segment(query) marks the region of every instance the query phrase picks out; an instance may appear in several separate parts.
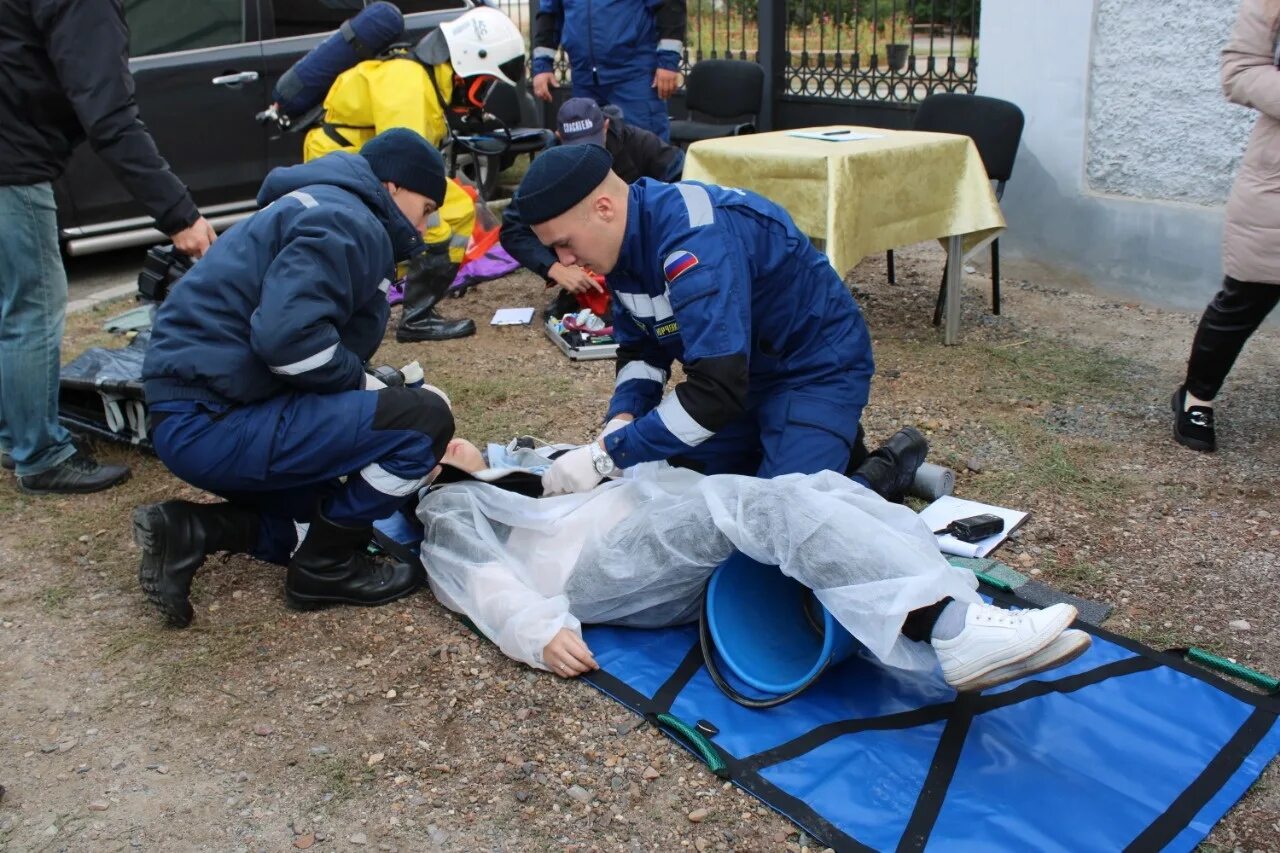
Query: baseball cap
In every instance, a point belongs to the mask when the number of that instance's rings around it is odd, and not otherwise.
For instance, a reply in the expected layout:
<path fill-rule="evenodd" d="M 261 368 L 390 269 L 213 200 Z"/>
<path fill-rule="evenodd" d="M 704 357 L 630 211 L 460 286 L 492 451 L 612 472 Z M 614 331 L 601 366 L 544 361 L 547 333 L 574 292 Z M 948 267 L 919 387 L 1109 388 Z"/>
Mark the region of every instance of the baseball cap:
<path fill-rule="evenodd" d="M 563 144 L 574 144 L 589 143 L 601 146 L 605 146 L 605 115 L 595 101 L 589 98 L 577 97 L 566 100 L 559 110 L 557 120 L 558 130 Z"/>

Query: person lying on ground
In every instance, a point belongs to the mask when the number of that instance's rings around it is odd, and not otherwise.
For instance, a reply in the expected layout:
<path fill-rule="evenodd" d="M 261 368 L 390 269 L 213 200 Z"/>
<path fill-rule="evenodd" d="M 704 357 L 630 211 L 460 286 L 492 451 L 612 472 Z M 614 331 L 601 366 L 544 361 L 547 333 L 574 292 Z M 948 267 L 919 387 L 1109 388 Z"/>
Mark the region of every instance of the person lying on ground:
<path fill-rule="evenodd" d="M 963 691 L 984 689 L 1067 663 L 1089 647 L 1089 634 L 1069 628 L 1077 612 L 1067 603 L 1016 612 L 981 602 L 973 573 L 951 566 L 939 552 L 934 535 L 909 508 L 889 503 L 864 486 L 834 472 L 786 475 L 769 480 L 737 475 L 706 476 L 659 462 L 635 466 L 624 476 L 577 494 L 540 498 L 507 490 L 471 443 L 456 438 L 446 447 L 437 484 L 420 501 L 416 513 L 425 530 L 421 553 L 433 591 L 442 604 L 466 616 L 509 657 L 569 678 L 598 668 L 580 630 L 583 623 L 655 628 L 696 621 L 707 579 L 735 550 L 769 564 L 813 590 L 821 603 L 883 665 L 916 671 L 938 668 L 949 685 Z"/>

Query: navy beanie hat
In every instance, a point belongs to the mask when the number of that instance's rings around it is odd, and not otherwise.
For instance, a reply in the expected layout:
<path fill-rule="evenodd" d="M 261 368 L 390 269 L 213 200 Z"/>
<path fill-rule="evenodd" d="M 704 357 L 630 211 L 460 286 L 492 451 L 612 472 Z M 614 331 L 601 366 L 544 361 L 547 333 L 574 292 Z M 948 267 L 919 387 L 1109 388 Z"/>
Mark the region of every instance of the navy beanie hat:
<path fill-rule="evenodd" d="M 427 197 L 439 205 L 443 204 L 446 189 L 445 166 L 441 154 L 421 135 L 406 128 L 393 128 L 377 135 L 364 144 L 359 152 L 369 164 L 379 181 L 390 182 Z"/>
<path fill-rule="evenodd" d="M 555 147 L 537 156 L 518 187 L 514 199 L 522 221 L 530 225 L 543 223 L 565 212 L 582 200 L 605 180 L 612 167 L 613 159 L 604 147 L 592 144 L 576 144 Z"/>

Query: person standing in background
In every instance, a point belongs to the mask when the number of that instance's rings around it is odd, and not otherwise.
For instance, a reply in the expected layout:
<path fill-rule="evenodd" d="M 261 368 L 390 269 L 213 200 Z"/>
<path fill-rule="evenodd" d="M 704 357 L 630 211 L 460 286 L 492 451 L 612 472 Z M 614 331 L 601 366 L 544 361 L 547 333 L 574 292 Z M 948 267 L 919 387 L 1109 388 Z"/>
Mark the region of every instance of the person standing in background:
<path fill-rule="evenodd" d="M 0 435 L 1 465 L 16 470 L 19 487 L 27 493 L 83 493 L 106 489 L 129 478 L 127 466 L 103 465 L 73 443 L 70 434 L 58 421 L 60 354 L 68 285 L 60 253 L 55 200 L 51 182 L 63 174 L 74 148 L 85 139 L 180 251 L 199 259 L 216 238 L 212 227 L 201 215 L 184 184 L 173 174 L 139 116 L 128 61 L 129 34 L 119 0 L 0 0 Z"/>
<path fill-rule="evenodd" d="M 1204 312 L 1193 341 L 1184 382 L 1172 395 L 1173 435 L 1177 442 L 1196 451 L 1210 452 L 1216 449 L 1214 401 L 1245 343 L 1280 300 L 1280 166 L 1280 19 L 1280 0 L 1242 0 L 1230 40 L 1223 51 L 1221 76 L 1224 92 L 1231 102 L 1257 110 L 1259 114 L 1227 202 L 1223 246 L 1224 284 Z"/>
<path fill-rule="evenodd" d="M 666 102 L 679 85 L 679 68 L 687 24 L 686 0 L 540 0 L 534 28 L 532 69 L 534 95 L 547 102 L 552 100 L 551 89 L 558 87 L 553 67 L 557 48 L 563 46 L 569 57 L 573 97 L 589 97 L 602 106 L 613 104 L 620 108 L 629 123 L 653 132 L 664 141 L 669 141 L 669 119 Z"/>

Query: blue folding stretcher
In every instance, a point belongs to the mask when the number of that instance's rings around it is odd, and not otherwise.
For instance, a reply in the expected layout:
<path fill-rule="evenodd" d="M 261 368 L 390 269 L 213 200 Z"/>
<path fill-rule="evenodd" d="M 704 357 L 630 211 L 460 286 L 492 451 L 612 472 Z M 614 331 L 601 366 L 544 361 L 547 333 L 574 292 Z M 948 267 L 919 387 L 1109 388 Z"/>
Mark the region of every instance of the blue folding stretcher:
<path fill-rule="evenodd" d="M 1192 851 L 1280 752 L 1280 690 L 1275 681 L 1239 667 L 1237 673 L 1269 688 L 1267 695 L 1246 689 L 1186 660 L 1181 652 L 1158 652 L 1089 624 L 1076 623 L 1094 636 L 1089 652 L 1063 667 L 977 694 L 956 694 L 939 675 L 890 670 L 858 654 L 830 668 L 808 689 L 784 705 L 757 710 L 734 703 L 714 685 L 705 668 L 697 624 L 653 630 L 588 625 L 583 635 L 602 669 L 581 678 L 657 726 L 700 758 L 714 774 L 733 782 L 836 851 L 895 850 Z M 415 532 L 402 518 L 378 525 L 377 542 L 401 559 L 416 560 Z M 988 585 L 989 576 L 981 573 L 983 595 L 1004 606 L 1034 606 L 1014 593 Z M 732 687 L 751 696 L 745 684 Z"/>
<path fill-rule="evenodd" d="M 1082 624 L 1095 638 L 1087 654 L 1061 668 L 976 695 L 958 695 L 937 676 L 890 671 L 858 655 L 827 671 L 813 687 L 785 705 L 757 711 L 734 703 L 713 685 L 705 669 L 696 625 L 652 631 L 593 625 L 583 632 L 602 670 L 584 677 L 594 686 L 646 718 L 702 758 L 712 771 L 747 791 L 835 850 L 1192 850 L 1280 751 L 1280 696 L 1249 691 L 1185 661 L 1180 654 L 1157 652 L 1097 628 Z M 1014 596 L 984 588 L 999 604 L 1027 606 Z"/>

